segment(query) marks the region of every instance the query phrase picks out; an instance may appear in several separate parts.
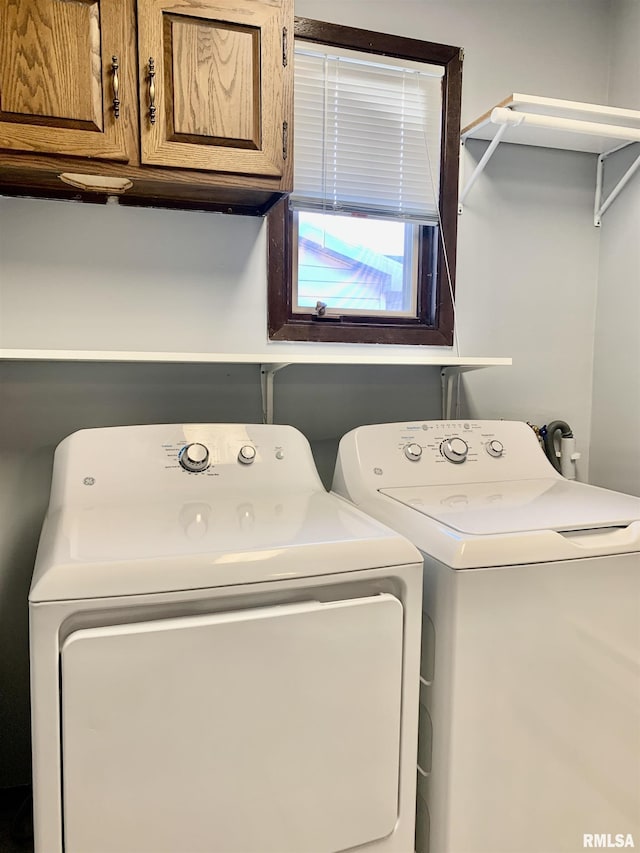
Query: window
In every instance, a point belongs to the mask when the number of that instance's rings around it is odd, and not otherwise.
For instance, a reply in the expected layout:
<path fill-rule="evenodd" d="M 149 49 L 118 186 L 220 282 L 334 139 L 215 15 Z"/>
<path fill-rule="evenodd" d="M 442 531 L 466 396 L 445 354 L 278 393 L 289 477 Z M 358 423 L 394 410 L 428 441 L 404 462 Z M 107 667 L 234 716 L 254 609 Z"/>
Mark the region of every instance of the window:
<path fill-rule="evenodd" d="M 269 333 L 271 340 L 291 340 L 448 345 L 452 344 L 461 76 L 461 50 L 456 48 L 297 18 L 295 60 L 295 173 L 293 194 L 274 207 L 268 217 L 269 265 Z"/>

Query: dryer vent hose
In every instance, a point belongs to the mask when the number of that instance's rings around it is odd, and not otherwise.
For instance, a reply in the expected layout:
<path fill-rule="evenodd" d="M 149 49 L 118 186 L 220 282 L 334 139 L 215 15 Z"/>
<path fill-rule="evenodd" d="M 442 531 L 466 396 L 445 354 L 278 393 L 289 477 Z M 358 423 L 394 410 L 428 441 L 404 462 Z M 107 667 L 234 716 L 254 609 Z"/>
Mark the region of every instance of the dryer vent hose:
<path fill-rule="evenodd" d="M 565 421 L 557 420 L 548 424 L 546 428 L 546 433 L 544 437 L 544 446 L 545 452 L 550 462 L 559 473 L 563 473 L 560 458 L 556 455 L 555 438 L 557 432 L 561 432 L 561 439 L 573 439 L 573 434 L 569 425 Z"/>

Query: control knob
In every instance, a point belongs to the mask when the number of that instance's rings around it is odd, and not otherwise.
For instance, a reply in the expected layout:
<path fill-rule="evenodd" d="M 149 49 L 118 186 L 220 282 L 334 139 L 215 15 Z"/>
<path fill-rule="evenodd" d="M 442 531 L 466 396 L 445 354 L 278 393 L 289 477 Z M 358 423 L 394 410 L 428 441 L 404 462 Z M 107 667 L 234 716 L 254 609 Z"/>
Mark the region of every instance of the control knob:
<path fill-rule="evenodd" d="M 404 453 L 407 459 L 411 461 L 419 461 L 422 455 L 422 447 L 416 443 L 411 443 L 406 445 L 404 449 Z"/>
<path fill-rule="evenodd" d="M 468 453 L 468 446 L 466 442 L 460 438 L 456 437 L 443 441 L 440 448 L 442 455 L 450 462 L 459 464 L 464 462 Z"/>
<path fill-rule="evenodd" d="M 251 464 L 254 462 L 256 455 L 256 448 L 250 445 L 244 445 L 240 450 L 238 456 L 238 462 L 245 464 Z"/>
<path fill-rule="evenodd" d="M 493 457 L 498 458 L 502 456 L 504 449 L 503 445 L 500 441 L 496 440 L 490 440 L 486 445 L 486 449 L 488 454 Z"/>
<path fill-rule="evenodd" d="M 179 460 L 181 466 L 186 470 L 190 472 L 200 472 L 205 470 L 209 465 L 209 452 L 206 446 L 200 443 L 193 443 L 185 446 L 180 453 Z"/>

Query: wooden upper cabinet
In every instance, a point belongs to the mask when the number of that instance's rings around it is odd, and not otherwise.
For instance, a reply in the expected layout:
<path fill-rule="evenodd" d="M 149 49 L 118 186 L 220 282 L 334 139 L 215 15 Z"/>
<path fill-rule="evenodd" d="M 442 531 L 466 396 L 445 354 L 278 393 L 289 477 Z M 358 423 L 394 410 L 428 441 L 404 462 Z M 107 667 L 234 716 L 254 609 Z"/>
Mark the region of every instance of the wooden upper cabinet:
<path fill-rule="evenodd" d="M 293 48 L 293 3 L 285 0 L 138 0 L 139 53 L 141 69 L 140 122 L 141 120 L 142 163 L 280 178 L 285 172 L 292 118 L 292 57 L 285 54 Z"/>
<path fill-rule="evenodd" d="M 124 5 L 121 0 L 0 0 L 0 148 L 14 151 L 47 153 L 128 161 L 122 115 L 117 119 L 114 101 L 117 86 L 122 91 L 123 73 L 130 58 L 126 54 Z"/>
<path fill-rule="evenodd" d="M 261 215 L 283 194 L 291 190 L 293 181 L 292 132 L 293 94 L 293 0 L 0 0 L 0 187 L 14 193 L 33 188 L 54 195 L 124 192 L 137 203 L 177 204 Z"/>

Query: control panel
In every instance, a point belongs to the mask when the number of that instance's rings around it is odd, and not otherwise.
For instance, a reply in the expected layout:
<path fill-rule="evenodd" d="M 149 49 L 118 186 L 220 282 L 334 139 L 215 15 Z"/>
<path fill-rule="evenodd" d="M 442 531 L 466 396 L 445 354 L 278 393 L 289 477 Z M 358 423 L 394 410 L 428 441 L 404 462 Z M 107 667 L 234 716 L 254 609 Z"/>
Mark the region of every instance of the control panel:
<path fill-rule="evenodd" d="M 484 456 L 496 460 L 505 460 L 509 454 L 508 449 L 509 440 L 495 424 L 504 425 L 508 422 L 487 422 L 465 421 L 457 423 L 428 421 L 419 424 L 393 425 L 382 425 L 386 431 L 392 426 L 396 434 L 395 438 L 407 459 L 414 462 L 437 463 L 445 462 L 456 466 L 476 464 Z M 366 448 L 366 430 L 376 430 L 376 426 L 361 428 L 360 438 Z"/>
<path fill-rule="evenodd" d="M 440 427 L 442 434 L 438 440 L 438 450 L 443 459 L 453 464 L 462 464 L 469 459 L 473 460 L 477 458 L 477 440 L 478 436 L 474 434 L 480 426 L 476 423 L 465 422 L 459 425 L 449 425 Z M 502 441 L 487 434 L 481 433 L 479 443 L 490 457 L 497 459 L 501 458 L 505 453 L 505 447 Z M 418 461 L 422 459 L 424 450 L 433 449 L 433 442 L 425 441 L 423 435 L 423 444 L 412 439 L 403 447 L 406 458 L 412 461 Z M 438 429 L 434 422 L 426 422 L 420 426 L 424 433 L 428 433 L 430 429 L 434 428 Z M 406 432 L 416 431 L 414 425 L 407 425 Z M 449 434 L 452 430 L 457 430 L 454 435 Z"/>
<path fill-rule="evenodd" d="M 366 481 L 368 488 L 379 490 L 396 486 L 485 482 L 559 476 L 547 460 L 532 429 L 523 422 L 466 420 L 462 421 L 431 421 L 363 426 L 349 433 L 341 440 L 335 477 L 343 477 L 348 466 L 351 477 Z"/>
<path fill-rule="evenodd" d="M 208 448 L 204 445 L 197 442 L 186 444 L 179 452 L 178 455 L 178 460 L 182 468 L 191 473 L 198 473 L 206 471 L 210 463 L 210 456 Z M 251 464 L 255 461 L 257 453 L 255 446 L 247 444 L 242 446 L 238 452 L 237 461 L 242 464 L 246 465 Z M 284 459 L 284 452 L 282 448 L 278 448 L 275 453 L 275 458 L 280 460 Z"/>
<path fill-rule="evenodd" d="M 323 489 L 306 437 L 292 427 L 280 425 L 202 424 L 180 424 L 117 427 L 83 430 L 73 434 L 62 442 L 56 452 L 56 459 L 64 463 L 56 467 L 60 475 L 52 486 L 52 502 L 86 504 L 121 498 L 161 501 L 183 494 L 195 500 L 221 485 L 226 489 L 244 489 L 250 483 L 252 489 Z"/>

